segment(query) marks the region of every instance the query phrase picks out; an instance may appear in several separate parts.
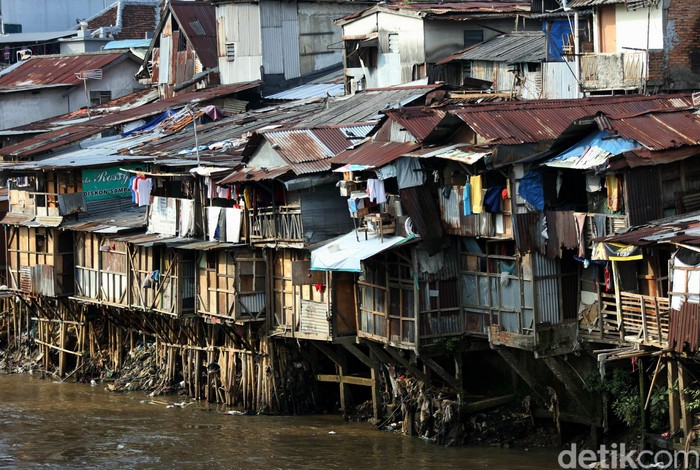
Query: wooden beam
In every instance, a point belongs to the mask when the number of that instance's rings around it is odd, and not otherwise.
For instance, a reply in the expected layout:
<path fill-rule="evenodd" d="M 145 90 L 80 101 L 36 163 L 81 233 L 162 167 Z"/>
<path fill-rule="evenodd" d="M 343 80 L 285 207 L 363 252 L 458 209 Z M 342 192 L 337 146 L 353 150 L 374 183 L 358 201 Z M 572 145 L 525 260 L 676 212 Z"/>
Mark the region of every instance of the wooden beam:
<path fill-rule="evenodd" d="M 419 368 L 412 364 L 397 351 L 392 347 L 388 347 L 382 351 L 385 351 L 398 363 L 403 367 L 410 372 L 417 378 L 426 384 L 426 385 L 430 383 L 430 379 L 427 374 L 420 370 Z"/>
<path fill-rule="evenodd" d="M 357 358 L 370 369 L 378 368 L 378 363 L 372 359 L 362 351 L 354 344 L 345 343 L 343 346 L 350 353 Z"/>
<path fill-rule="evenodd" d="M 503 395 L 505 396 L 496 397 L 469 403 L 464 403 L 461 410 L 467 413 L 472 413 L 488 409 L 497 407 L 508 403 L 512 401 L 516 398 L 516 394 Z"/>
<path fill-rule="evenodd" d="M 461 385 L 459 380 L 449 373 L 431 358 L 428 356 L 419 356 L 423 363 L 436 373 L 452 387 L 457 390 L 461 390 Z"/>
<path fill-rule="evenodd" d="M 557 378 L 561 382 L 562 382 L 580 410 L 590 411 L 592 416 L 594 415 L 594 411 L 591 406 L 592 405 L 581 398 L 587 394 L 584 389 L 572 380 L 569 370 L 565 370 L 555 357 L 544 357 L 542 359 L 547 366 Z"/>
<path fill-rule="evenodd" d="M 330 347 L 323 343 L 315 341 L 310 341 L 315 347 L 330 359 L 337 365 L 341 367 L 345 367 L 345 362 L 344 358 L 331 349 Z"/>
<path fill-rule="evenodd" d="M 370 378 L 359 377 L 346 375 L 344 376 L 332 374 L 316 374 L 316 380 L 322 382 L 327 382 L 351 385 L 357 385 L 370 387 L 374 387 L 374 380 Z"/>
<path fill-rule="evenodd" d="M 497 348 L 498 353 L 533 391 L 543 403 L 549 403 L 549 401 L 546 397 L 548 396 L 546 391 L 543 387 L 543 385 L 534 375 L 527 366 L 527 364 L 519 358 L 519 354 L 527 354 L 523 352 L 516 352 L 507 348 Z"/>

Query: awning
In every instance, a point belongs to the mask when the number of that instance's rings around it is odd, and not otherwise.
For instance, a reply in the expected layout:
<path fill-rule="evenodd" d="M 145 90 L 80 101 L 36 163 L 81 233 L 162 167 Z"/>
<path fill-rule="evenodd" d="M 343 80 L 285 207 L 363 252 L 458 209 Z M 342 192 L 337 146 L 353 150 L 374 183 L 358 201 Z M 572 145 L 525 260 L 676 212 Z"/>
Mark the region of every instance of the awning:
<path fill-rule="evenodd" d="M 311 251 L 311 270 L 330 271 L 361 272 L 361 261 L 413 239 L 415 235 L 407 237 L 391 236 L 385 236 L 382 240 L 378 234 L 369 232 L 365 240 L 365 233 L 358 233 L 354 231 L 335 239 L 320 247 Z"/>
<path fill-rule="evenodd" d="M 491 151 L 477 151 L 472 147 L 460 144 L 456 144 L 452 145 L 444 146 L 433 148 L 424 148 L 406 154 L 406 156 L 424 158 L 435 158 L 451 160 L 470 165 L 472 165 L 491 153 Z"/>

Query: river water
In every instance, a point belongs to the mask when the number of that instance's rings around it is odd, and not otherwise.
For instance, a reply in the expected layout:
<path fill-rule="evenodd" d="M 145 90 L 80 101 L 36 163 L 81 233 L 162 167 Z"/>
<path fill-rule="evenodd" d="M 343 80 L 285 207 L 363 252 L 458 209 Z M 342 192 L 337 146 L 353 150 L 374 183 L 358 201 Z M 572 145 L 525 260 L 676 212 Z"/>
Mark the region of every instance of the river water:
<path fill-rule="evenodd" d="M 150 398 L 142 393 L 116 394 L 105 391 L 102 386 L 55 382 L 25 375 L 0 376 L 0 468 L 26 468 L 73 469 L 77 468 L 154 469 L 192 468 L 291 469 L 403 468 L 410 469 L 477 469 L 481 468 L 527 470 L 556 468 L 556 451 L 537 449 L 520 450 L 493 448 L 446 448 L 432 445 L 414 437 L 379 431 L 367 423 L 345 423 L 340 416 L 305 416 L 285 417 L 232 415 L 202 403 L 172 405 L 179 402 L 179 397 Z"/>

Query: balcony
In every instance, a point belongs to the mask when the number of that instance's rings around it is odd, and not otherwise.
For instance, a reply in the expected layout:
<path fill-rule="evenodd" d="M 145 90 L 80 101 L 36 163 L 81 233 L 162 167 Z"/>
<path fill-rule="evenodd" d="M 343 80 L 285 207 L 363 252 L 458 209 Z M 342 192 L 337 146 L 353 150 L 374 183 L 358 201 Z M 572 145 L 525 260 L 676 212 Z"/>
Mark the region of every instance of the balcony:
<path fill-rule="evenodd" d="M 582 55 L 580 63 L 581 71 L 581 79 L 583 87 L 586 91 L 621 90 L 640 89 L 647 77 L 646 57 L 644 52 L 624 52 L 622 53 L 599 53 Z"/>
<path fill-rule="evenodd" d="M 293 245 L 304 244 L 304 235 L 301 211 L 301 207 L 297 205 L 291 205 L 289 206 L 266 207 L 255 210 L 248 210 L 248 240 L 251 245 L 258 245 L 270 243 Z"/>

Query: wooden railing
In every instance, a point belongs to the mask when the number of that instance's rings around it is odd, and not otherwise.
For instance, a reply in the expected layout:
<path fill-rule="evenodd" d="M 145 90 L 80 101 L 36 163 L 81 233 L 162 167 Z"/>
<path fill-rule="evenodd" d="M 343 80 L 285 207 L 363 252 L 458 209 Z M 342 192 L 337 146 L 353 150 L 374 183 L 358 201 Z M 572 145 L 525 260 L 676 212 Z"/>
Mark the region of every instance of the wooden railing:
<path fill-rule="evenodd" d="M 625 339 L 640 339 L 643 343 L 661 346 L 668 344 L 669 315 L 669 299 L 664 297 L 657 297 L 621 292 L 620 297 L 622 323 Z M 629 338 L 633 335 L 637 338 Z"/>
<path fill-rule="evenodd" d="M 278 207 L 266 207 L 248 211 L 248 237 L 251 244 L 270 242 L 304 242 L 304 236 L 300 206 L 280 206 Z"/>

